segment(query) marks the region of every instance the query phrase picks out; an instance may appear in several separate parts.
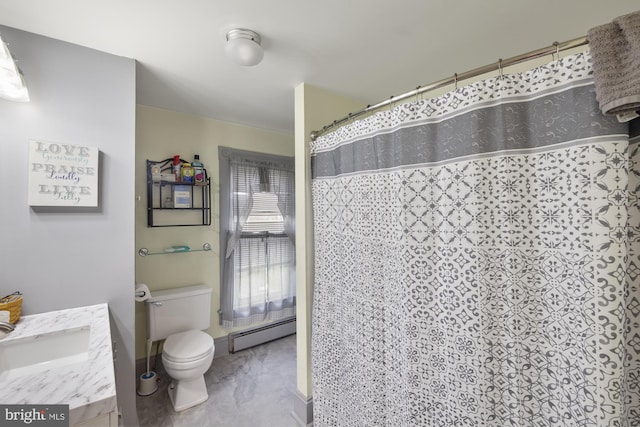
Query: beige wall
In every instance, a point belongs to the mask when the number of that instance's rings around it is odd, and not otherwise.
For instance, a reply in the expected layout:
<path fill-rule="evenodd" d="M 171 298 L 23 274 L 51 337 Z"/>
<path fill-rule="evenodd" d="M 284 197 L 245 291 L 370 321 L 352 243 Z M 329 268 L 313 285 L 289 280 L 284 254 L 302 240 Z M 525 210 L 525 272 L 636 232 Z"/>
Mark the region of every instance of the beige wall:
<path fill-rule="evenodd" d="M 297 306 L 297 386 L 300 393 L 307 397 L 312 396 L 311 371 L 311 319 L 314 266 L 312 206 L 311 193 L 311 176 L 309 150 L 310 132 L 316 130 L 338 118 L 363 108 L 364 104 L 304 83 L 295 88 L 295 129 L 296 185 L 296 264 Z"/>
<path fill-rule="evenodd" d="M 207 331 L 215 338 L 228 334 L 218 323 L 218 315 L 220 291 L 219 282 L 219 227 L 218 146 L 227 146 L 246 150 L 291 156 L 295 155 L 293 135 L 279 133 L 138 105 L 136 111 L 136 149 L 135 172 L 136 176 L 135 231 L 135 273 L 136 283 L 146 283 L 152 291 L 193 284 L 204 283 L 213 287 L 211 328 Z M 178 153 L 184 160 L 192 160 L 194 154 L 198 154 L 211 178 L 212 188 L 212 226 L 147 228 L 146 205 L 146 160 L 161 160 Z M 146 357 L 146 309 L 144 303 L 136 303 L 135 316 L 136 343 L 135 358 L 140 359 Z M 200 248 L 204 242 L 210 243 L 213 251 L 148 256 L 143 258 L 137 255 L 138 249 L 144 247 L 154 253 L 172 245 L 188 245 L 193 249 Z"/>

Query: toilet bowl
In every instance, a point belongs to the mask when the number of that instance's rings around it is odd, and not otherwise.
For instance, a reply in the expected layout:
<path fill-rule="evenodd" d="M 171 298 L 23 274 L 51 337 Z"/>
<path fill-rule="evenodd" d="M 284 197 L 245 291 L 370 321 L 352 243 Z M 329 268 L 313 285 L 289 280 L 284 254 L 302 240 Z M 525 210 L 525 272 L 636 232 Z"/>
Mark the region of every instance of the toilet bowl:
<path fill-rule="evenodd" d="M 203 331 L 209 328 L 211 317 L 211 299 L 212 289 L 206 285 L 194 285 L 178 288 L 168 289 L 154 292 L 152 297 L 146 300 L 147 314 L 147 334 L 148 352 L 153 341 L 164 340 L 162 362 L 167 373 L 172 379 L 168 392 L 175 411 L 181 411 L 206 401 L 208 397 L 204 375 L 211 365 L 214 354 L 214 343 L 212 337 Z"/>
<path fill-rule="evenodd" d="M 209 398 L 204 378 L 204 374 L 212 364 L 214 353 L 214 342 L 211 336 L 199 330 L 190 330 L 171 335 L 167 337 L 163 346 L 162 363 L 167 373 L 173 380 L 168 389 L 169 396 L 175 411 L 181 411 L 204 402 Z"/>

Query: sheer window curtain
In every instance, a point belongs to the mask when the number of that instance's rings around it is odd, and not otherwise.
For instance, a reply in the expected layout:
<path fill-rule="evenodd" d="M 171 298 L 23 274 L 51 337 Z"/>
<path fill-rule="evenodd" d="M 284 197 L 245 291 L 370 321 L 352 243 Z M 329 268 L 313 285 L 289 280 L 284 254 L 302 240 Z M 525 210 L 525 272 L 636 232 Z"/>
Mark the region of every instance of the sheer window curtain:
<path fill-rule="evenodd" d="M 221 304 L 220 313 L 221 324 L 226 328 L 247 326 L 264 321 L 295 316 L 295 238 L 293 209 L 294 203 L 294 174 L 292 158 L 255 153 L 221 147 L 219 151 L 220 167 Z M 254 208 L 261 209 L 265 199 L 256 194 L 273 193 L 277 199 L 277 204 L 282 220 L 280 224 L 268 224 L 261 229 L 254 224 L 247 226 L 247 220 Z"/>

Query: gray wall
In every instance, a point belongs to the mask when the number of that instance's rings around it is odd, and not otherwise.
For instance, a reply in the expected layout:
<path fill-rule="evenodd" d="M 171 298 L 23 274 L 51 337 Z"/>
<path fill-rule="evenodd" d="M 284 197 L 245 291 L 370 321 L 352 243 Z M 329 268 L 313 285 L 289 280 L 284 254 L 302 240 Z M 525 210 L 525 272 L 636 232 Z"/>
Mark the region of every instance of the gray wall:
<path fill-rule="evenodd" d="M 135 410 L 134 330 L 134 169 L 135 147 L 135 61 L 10 28 L 0 25 L 0 32 L 23 71 L 31 96 L 31 103 L 17 103 L 0 99 L 0 293 L 4 295 L 19 289 L 24 294 L 23 315 L 107 302 L 112 320 L 112 334 L 117 347 L 116 375 L 119 406 L 122 411 L 125 425 L 138 425 Z M 94 146 L 101 151 L 99 208 L 29 208 L 27 201 L 28 143 L 29 139 Z"/>

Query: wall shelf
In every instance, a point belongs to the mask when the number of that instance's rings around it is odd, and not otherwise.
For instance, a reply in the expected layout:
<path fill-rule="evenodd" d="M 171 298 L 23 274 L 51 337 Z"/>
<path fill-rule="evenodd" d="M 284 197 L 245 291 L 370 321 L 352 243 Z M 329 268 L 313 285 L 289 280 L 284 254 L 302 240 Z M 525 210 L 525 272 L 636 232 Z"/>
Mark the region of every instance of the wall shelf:
<path fill-rule="evenodd" d="M 205 180 L 201 183 L 175 181 L 172 172 L 173 157 L 160 161 L 146 160 L 147 172 L 147 227 L 203 226 L 211 225 L 211 208 L 210 179 L 203 168 Z M 180 159 L 181 163 L 188 163 L 184 160 Z"/>

